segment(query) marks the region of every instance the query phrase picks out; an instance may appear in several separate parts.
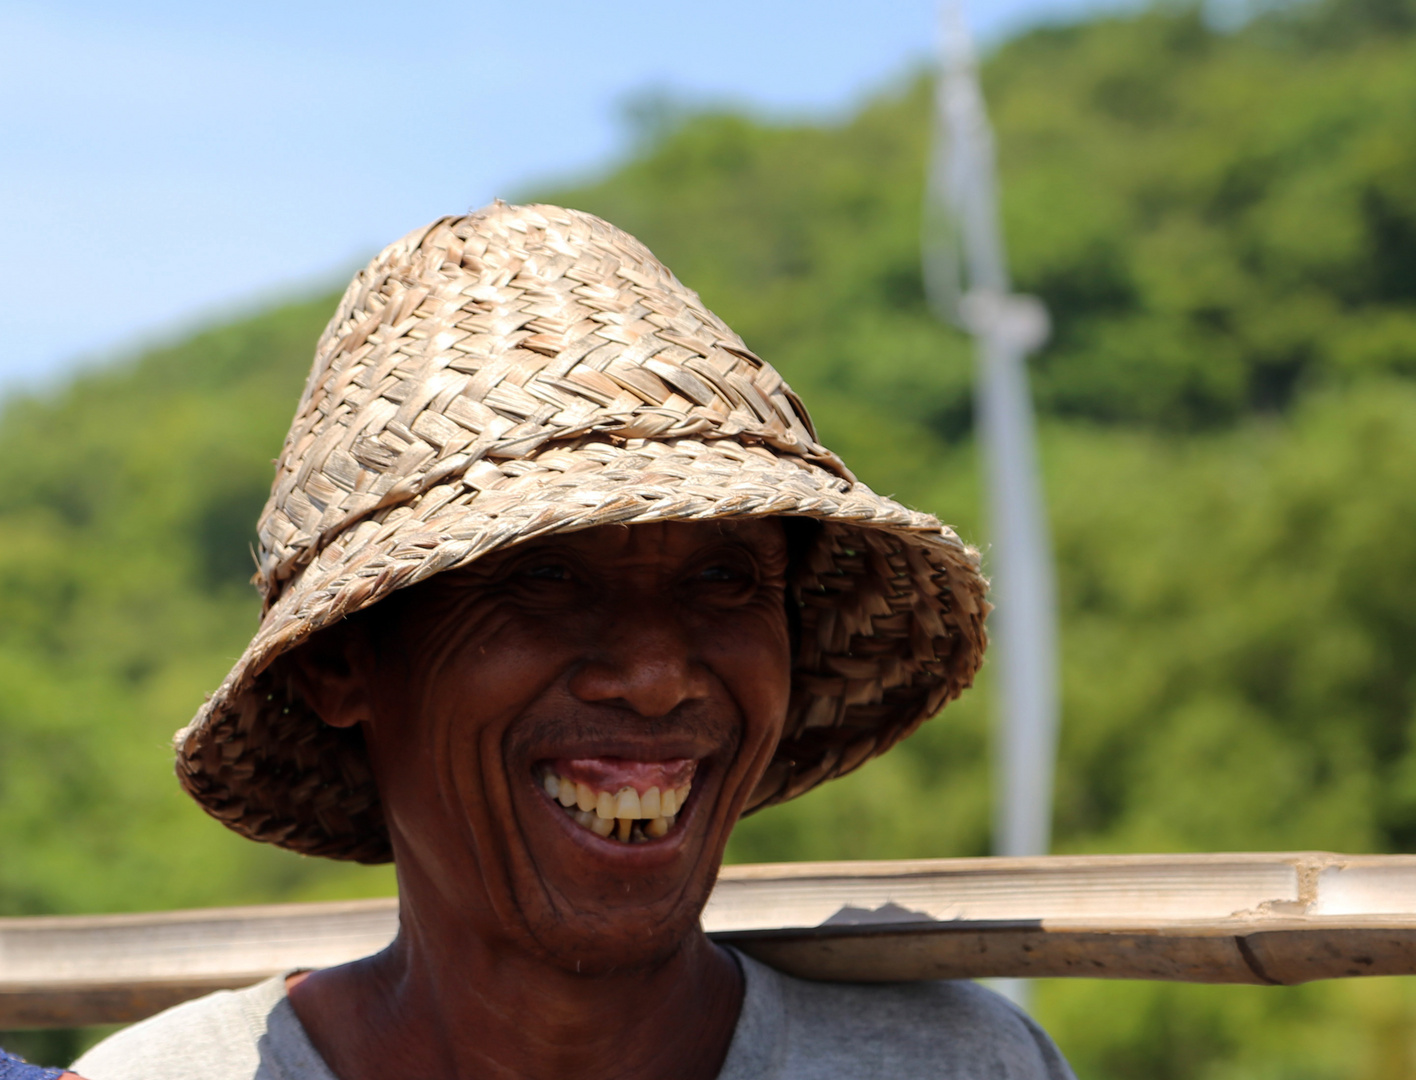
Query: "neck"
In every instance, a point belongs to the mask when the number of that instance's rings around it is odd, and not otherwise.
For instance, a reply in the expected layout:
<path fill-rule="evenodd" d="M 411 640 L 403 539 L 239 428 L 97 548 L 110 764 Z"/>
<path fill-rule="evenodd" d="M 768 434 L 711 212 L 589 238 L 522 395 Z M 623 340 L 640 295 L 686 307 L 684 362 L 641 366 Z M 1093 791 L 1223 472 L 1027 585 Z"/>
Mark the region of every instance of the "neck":
<path fill-rule="evenodd" d="M 634 969 L 591 976 L 568 971 L 542 957 L 482 935 L 464 918 L 428 918 L 405 900 L 399 937 L 385 952 L 355 963 L 315 973 L 291 988 L 291 1003 L 315 1046 L 340 1080 L 381 1080 L 392 1073 L 458 1078 L 515 1077 L 531 1080 L 673 1078 L 677 1080 L 711 1080 L 721 1069 L 742 1002 L 742 979 L 732 958 L 697 929 L 665 960 Z"/>

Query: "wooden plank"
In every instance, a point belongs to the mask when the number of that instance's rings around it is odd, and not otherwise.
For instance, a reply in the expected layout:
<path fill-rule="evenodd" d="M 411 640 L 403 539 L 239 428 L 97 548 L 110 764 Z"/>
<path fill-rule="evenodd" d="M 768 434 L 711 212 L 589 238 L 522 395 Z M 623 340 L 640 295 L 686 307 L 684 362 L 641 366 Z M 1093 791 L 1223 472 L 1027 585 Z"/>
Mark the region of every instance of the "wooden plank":
<path fill-rule="evenodd" d="M 1287 983 L 1357 975 L 1416 974 L 1416 856 L 1339 856 L 1323 852 L 780 864 L 725 868 L 703 917 L 712 936 L 790 973 L 809 978 L 870 981 L 999 976 L 1139 978 L 1210 982 Z M 118 915 L 0 919 L 0 1029 L 130 1021 L 214 989 L 243 986 L 291 968 L 328 966 L 377 951 L 392 939 L 398 923 L 393 899 Z"/>
<path fill-rule="evenodd" d="M 807 978 L 863 981 L 971 977 L 1099 977 L 1242 983 L 1289 983 L 1366 974 L 1416 974 L 1416 856 L 1340 856 L 1323 852 L 1168 856 L 1115 856 L 784 865 L 736 868 L 729 888 L 719 887 L 705 913 L 705 923 L 723 939 L 782 970 Z"/>
<path fill-rule="evenodd" d="M 327 967 L 380 950 L 394 937 L 398 923 L 395 899 L 350 902 L 276 905 L 133 914 L 0 919 L 0 1029 L 130 1022 L 213 990 L 246 986 L 292 967 Z"/>

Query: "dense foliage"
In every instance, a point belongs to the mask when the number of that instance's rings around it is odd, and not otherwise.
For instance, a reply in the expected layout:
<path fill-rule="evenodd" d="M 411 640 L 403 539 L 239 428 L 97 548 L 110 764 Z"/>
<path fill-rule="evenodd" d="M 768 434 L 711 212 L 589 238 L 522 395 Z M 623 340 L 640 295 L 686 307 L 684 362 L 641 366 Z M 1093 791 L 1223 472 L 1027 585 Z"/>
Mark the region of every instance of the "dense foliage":
<path fill-rule="evenodd" d="M 1018 285 L 1047 299 L 1057 335 L 1033 369 L 1063 601 L 1065 724 L 1057 805 L 1057 849 L 1071 852 L 1257 848 L 1416 851 L 1416 293 L 1416 7 L 1408 0 L 1350 0 L 1282 10 L 1221 33 L 1187 7 L 1025 34 L 989 60 L 985 84 L 999 136 L 1007 227 Z M 333 305 L 329 296 L 252 317 L 79 377 L 61 391 L 10 402 L 0 432 L 0 913 L 105 910 L 371 893 L 392 888 L 390 872 L 321 864 L 237 841 L 184 802 L 170 778 L 165 741 L 224 672 L 255 624 L 246 545 L 314 340 Z M 971 433 L 969 347 L 927 313 L 916 249 L 929 89 L 920 77 L 835 124 L 772 126 L 732 112 L 689 113 L 651 131 L 631 158 L 595 185 L 539 195 L 603 214 L 641 237 L 803 393 L 824 436 L 874 487 L 936 512 L 982 543 Z M 1085 1076 L 1142 1078 L 1397 1077 L 1416 1075 L 1416 988 L 1375 980 L 1286 990 L 1056 982 L 1043 986 L 1037 1008 Z M 987 851 L 987 676 L 977 690 L 908 743 L 855 776 L 743 823 L 731 854 L 744 860 L 970 854 Z"/>

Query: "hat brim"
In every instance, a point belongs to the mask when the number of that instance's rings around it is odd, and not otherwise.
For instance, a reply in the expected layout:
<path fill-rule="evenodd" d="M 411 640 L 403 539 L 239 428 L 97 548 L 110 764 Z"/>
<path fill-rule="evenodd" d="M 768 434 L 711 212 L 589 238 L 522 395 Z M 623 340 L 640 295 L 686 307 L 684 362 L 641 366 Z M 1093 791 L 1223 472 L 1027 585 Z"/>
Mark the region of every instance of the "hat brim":
<path fill-rule="evenodd" d="M 536 537 L 610 525 L 800 515 L 824 524 L 790 586 L 801 615 L 801 645 L 794 663 L 791 703 L 778 750 L 749 802 L 749 810 L 781 802 L 852 770 L 893 745 L 971 684 L 985 649 L 986 588 L 977 553 L 942 524 L 804 459 L 735 440 L 614 440 L 591 436 L 547 447 L 532 457 L 488 464 L 351 524 L 285 584 L 243 656 L 190 724 L 176 734 L 177 772 L 184 787 L 212 815 L 246 836 L 307 854 L 372 863 L 390 860 L 389 838 L 360 732 L 325 726 L 299 698 L 274 662 L 322 629 L 394 592 L 489 553 Z"/>

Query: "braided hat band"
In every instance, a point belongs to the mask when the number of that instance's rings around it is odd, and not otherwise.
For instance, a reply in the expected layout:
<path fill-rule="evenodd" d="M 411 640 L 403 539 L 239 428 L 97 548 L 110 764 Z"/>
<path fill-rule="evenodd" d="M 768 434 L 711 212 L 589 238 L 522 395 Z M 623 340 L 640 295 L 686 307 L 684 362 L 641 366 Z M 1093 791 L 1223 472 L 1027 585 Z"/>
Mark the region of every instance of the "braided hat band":
<path fill-rule="evenodd" d="M 257 585 L 265 601 L 260 629 L 225 681 L 175 739 L 178 778 L 208 812 L 241 834 L 306 854 L 377 863 L 392 857 L 381 808 L 359 730 L 328 728 L 303 703 L 275 661 L 320 630 L 408 585 L 532 537 L 605 525 L 792 515 L 822 523 L 790 586 L 802 626 L 783 738 L 748 806 L 751 810 L 789 799 L 882 753 L 970 685 L 983 657 L 987 605 L 977 553 L 937 520 L 873 493 L 818 441 L 804 407 L 784 382 L 635 239 L 592 215 L 551 206 L 496 204 L 469 216 L 443 219 L 388 247 L 355 277 L 321 340 L 260 521 Z"/>

